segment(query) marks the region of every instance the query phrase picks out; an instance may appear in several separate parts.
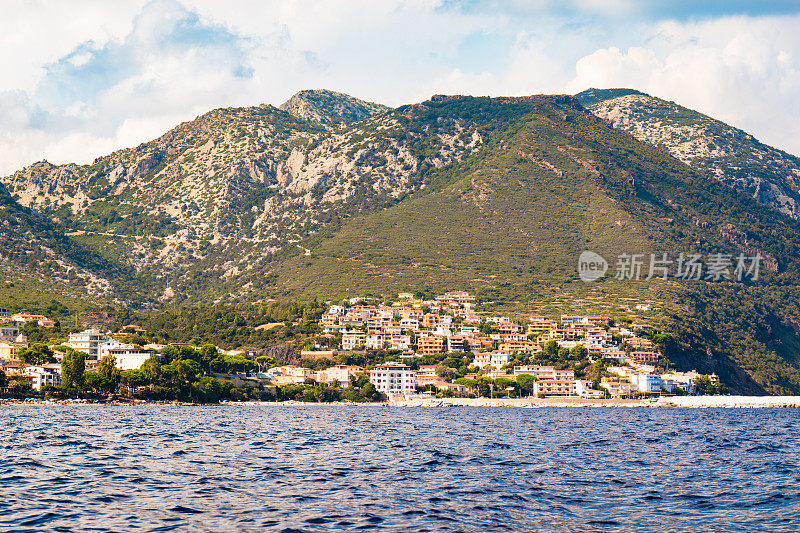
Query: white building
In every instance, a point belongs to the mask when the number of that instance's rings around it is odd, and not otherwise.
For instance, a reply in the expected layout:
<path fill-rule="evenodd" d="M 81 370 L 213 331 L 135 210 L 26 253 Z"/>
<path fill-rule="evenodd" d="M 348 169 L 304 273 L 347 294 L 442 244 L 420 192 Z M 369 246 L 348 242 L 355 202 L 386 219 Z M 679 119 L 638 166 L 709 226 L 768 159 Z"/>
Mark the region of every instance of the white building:
<path fill-rule="evenodd" d="M 452 335 L 452 332 L 449 326 L 443 326 L 439 325 L 441 326 L 436 326 L 433 332 L 434 335 L 446 337 Z"/>
<path fill-rule="evenodd" d="M 662 381 L 662 389 L 666 392 L 673 392 L 677 389 L 680 389 L 686 392 L 693 393 L 695 388 L 694 385 L 694 381 L 698 374 L 695 372 L 683 373 L 685 372 L 675 372 L 671 373 L 663 374 L 660 377 Z"/>
<path fill-rule="evenodd" d="M 341 316 L 345 314 L 346 312 L 346 308 L 342 306 L 337 305 L 333 305 L 329 308 L 328 313 L 332 315 Z"/>
<path fill-rule="evenodd" d="M 15 342 L 20 333 L 19 327 L 15 326 L 17 325 L 0 324 L 0 341 L 9 342 Z"/>
<path fill-rule="evenodd" d="M 606 349 L 601 350 L 601 357 L 607 359 L 613 359 L 622 362 L 624 361 L 627 355 L 626 352 L 622 351 L 615 347 L 605 348 Z"/>
<path fill-rule="evenodd" d="M 366 335 L 365 346 L 368 349 L 372 349 L 379 350 L 384 348 L 386 344 L 386 336 L 382 333 L 375 333 L 375 334 Z"/>
<path fill-rule="evenodd" d="M 570 370 L 562 370 L 554 369 L 552 372 L 552 379 L 563 381 L 574 381 L 575 377 L 574 376 L 574 371 Z"/>
<path fill-rule="evenodd" d="M 574 372 L 570 370 L 558 370 L 551 366 L 531 365 L 533 366 L 518 366 L 514 368 L 514 377 L 524 374 L 531 375 L 540 380 L 556 380 L 565 381 L 574 380 Z"/>
<path fill-rule="evenodd" d="M 465 345 L 464 338 L 460 336 L 448 336 L 447 339 L 447 352 L 461 352 L 465 351 Z"/>
<path fill-rule="evenodd" d="M 661 378 L 659 376 L 648 374 L 635 374 L 630 377 L 631 382 L 636 386 L 639 392 L 653 393 L 654 392 L 661 392 L 663 385 Z"/>
<path fill-rule="evenodd" d="M 148 351 L 138 348 L 132 344 L 121 343 L 114 338 L 99 345 L 99 359 L 107 355 L 111 355 L 115 357 L 116 361 L 116 367 L 123 370 L 139 369 L 145 361 L 149 359 L 152 354 Z"/>
<path fill-rule="evenodd" d="M 61 382 L 60 364 L 44 364 L 46 365 L 24 367 L 23 375 L 31 378 L 31 384 L 33 389 L 39 391 L 46 385 L 60 386 Z"/>
<path fill-rule="evenodd" d="M 370 371 L 370 380 L 379 392 L 386 394 L 393 394 L 414 393 L 416 390 L 416 372 L 409 367 L 401 363 L 389 362 L 381 365 L 378 365 Z"/>
<path fill-rule="evenodd" d="M 108 336 L 95 329 L 89 329 L 81 332 L 70 334 L 69 341 L 65 344 L 77 351 L 85 352 L 91 359 L 100 359 L 100 345 L 110 340 Z"/>
<path fill-rule="evenodd" d="M 419 321 L 414 318 L 404 318 L 400 320 L 400 326 L 403 331 L 410 330 L 415 331 L 419 331 L 420 329 Z"/>
<path fill-rule="evenodd" d="M 593 388 L 592 382 L 587 380 L 575 380 L 574 385 L 574 389 L 575 393 L 583 398 L 603 398 L 603 391 L 598 390 Z"/>
<path fill-rule="evenodd" d="M 491 360 L 490 364 L 495 368 L 499 369 L 510 362 L 510 353 L 503 353 L 493 352 L 491 356 Z"/>
<path fill-rule="evenodd" d="M 391 335 L 389 342 L 389 349 L 394 350 L 398 350 L 402 351 L 409 350 L 412 348 L 411 339 L 409 335 Z"/>

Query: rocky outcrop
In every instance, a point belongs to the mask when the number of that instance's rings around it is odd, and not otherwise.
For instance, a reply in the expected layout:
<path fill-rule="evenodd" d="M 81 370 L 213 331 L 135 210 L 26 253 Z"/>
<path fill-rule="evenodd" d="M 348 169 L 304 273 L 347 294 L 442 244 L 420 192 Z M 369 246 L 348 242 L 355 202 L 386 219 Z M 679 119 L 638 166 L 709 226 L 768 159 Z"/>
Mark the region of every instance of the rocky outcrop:
<path fill-rule="evenodd" d="M 329 126 L 338 126 L 348 124 L 390 110 L 387 106 L 358 99 L 348 95 L 327 90 L 304 90 L 295 94 L 287 101 L 279 106 L 280 109 L 303 119 Z"/>
<path fill-rule="evenodd" d="M 745 132 L 685 107 L 629 89 L 612 89 L 606 90 L 590 89 L 577 95 L 578 99 L 598 116 L 609 121 L 614 127 L 627 131 L 640 140 L 668 150 L 671 155 L 751 197 L 795 219 L 800 218 L 800 158 L 764 144 Z"/>

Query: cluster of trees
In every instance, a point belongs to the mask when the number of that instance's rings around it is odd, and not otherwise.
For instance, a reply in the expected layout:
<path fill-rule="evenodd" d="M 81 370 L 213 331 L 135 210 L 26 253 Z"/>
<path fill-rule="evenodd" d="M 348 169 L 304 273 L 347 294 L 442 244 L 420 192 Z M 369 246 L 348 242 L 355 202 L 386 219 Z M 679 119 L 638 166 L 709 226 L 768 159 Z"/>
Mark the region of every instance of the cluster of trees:
<path fill-rule="evenodd" d="M 272 302 L 268 304 L 247 304 L 188 307 L 175 311 L 168 311 L 136 317 L 146 332 L 131 338 L 133 342 L 145 344 L 149 342 L 170 343 L 190 342 L 196 345 L 211 343 L 224 348 L 247 346 L 260 349 L 304 338 L 319 332 L 318 319 L 326 309 L 325 305 L 317 302 L 302 304 L 295 302 Z M 267 329 L 257 327 L 269 324 L 277 324 Z"/>
<path fill-rule="evenodd" d="M 70 397 L 111 394 L 152 401 L 189 401 L 201 403 L 214 403 L 225 400 L 236 401 L 252 400 L 269 401 L 294 400 L 312 402 L 350 401 L 354 402 L 377 401 L 384 399 L 365 375 L 354 376 L 348 388 L 337 382 L 328 385 L 311 382 L 272 387 L 257 381 L 242 380 L 238 388 L 229 378 L 233 374 L 242 374 L 281 363 L 263 355 L 255 361 L 239 355 L 225 355 L 218 352 L 215 346 L 207 344 L 198 349 L 185 346 L 166 346 L 160 357 L 154 353 L 139 369 L 121 370 L 117 368 L 115 359 L 111 354 L 100 359 L 96 371 L 86 371 L 86 354 L 65 346 L 50 346 L 38 343 L 19 352 L 21 361 L 27 365 L 55 363 L 54 350 L 65 352 L 61 362 L 62 382 L 61 387 L 45 386 L 43 392 L 52 396 Z M 30 396 L 31 389 L 21 384 L 14 392 Z M 6 377 L 4 373 L 0 377 L 0 386 L 6 386 Z"/>

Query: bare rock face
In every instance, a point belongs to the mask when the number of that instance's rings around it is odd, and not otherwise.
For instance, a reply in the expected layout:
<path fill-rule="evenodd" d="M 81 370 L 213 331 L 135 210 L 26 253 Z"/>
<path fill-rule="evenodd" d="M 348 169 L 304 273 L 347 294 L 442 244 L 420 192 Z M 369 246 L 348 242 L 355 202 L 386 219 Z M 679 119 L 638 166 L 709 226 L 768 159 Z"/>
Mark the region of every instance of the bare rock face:
<path fill-rule="evenodd" d="M 666 149 L 674 157 L 769 206 L 795 219 L 800 218 L 800 158 L 763 144 L 745 132 L 685 107 L 629 89 L 590 89 L 577 95 L 582 104 L 598 116 L 611 122 L 614 127 L 627 131 L 639 140 Z"/>
<path fill-rule="evenodd" d="M 339 126 L 360 120 L 385 112 L 390 109 L 383 105 L 358 99 L 348 95 L 327 90 L 304 90 L 295 94 L 287 101 L 279 106 L 279 109 L 307 120 L 329 126 Z"/>
<path fill-rule="evenodd" d="M 14 200 L 39 217 L 57 221 L 66 231 L 93 242 L 104 241 L 103 252 L 154 283 L 152 291 L 166 295 L 164 287 L 176 287 L 172 294 L 182 294 L 181 285 L 169 278 L 185 279 L 190 269 L 200 269 L 211 278 L 228 278 L 268 264 L 273 255 L 295 250 L 299 242 L 335 221 L 390 205 L 425 186 L 425 172 L 462 159 L 478 150 L 483 140 L 474 122 L 449 117 L 435 122 L 402 116 L 387 107 L 330 91 L 301 91 L 279 109 L 269 105 L 244 108 L 217 109 L 178 126 L 154 140 L 101 157 L 89 165 L 36 163 L 1 179 Z"/>

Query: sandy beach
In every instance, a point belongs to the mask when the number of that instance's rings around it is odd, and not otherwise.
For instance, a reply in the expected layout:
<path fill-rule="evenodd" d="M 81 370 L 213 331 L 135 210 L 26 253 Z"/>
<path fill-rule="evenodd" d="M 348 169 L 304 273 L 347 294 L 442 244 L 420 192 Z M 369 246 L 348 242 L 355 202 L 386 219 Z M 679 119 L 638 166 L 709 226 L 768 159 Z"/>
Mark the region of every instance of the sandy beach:
<path fill-rule="evenodd" d="M 362 403 L 348 402 L 314 403 L 291 400 L 280 402 L 224 402 L 218 405 L 243 407 L 248 406 L 277 407 L 428 407 L 505 407 L 528 408 L 563 407 L 621 407 L 625 408 L 638 407 L 697 408 L 800 408 L 800 396 L 673 396 L 649 399 L 588 399 L 575 397 L 525 398 L 459 398 L 395 397 L 386 402 L 368 402 Z M 117 401 L 107 402 L 93 402 L 78 400 L 52 400 L 48 401 L 12 400 L 0 400 L 0 407 L 5 406 L 101 406 L 105 407 L 124 406 L 201 406 L 202 404 L 171 402 L 150 403 L 138 401 L 132 402 Z"/>

